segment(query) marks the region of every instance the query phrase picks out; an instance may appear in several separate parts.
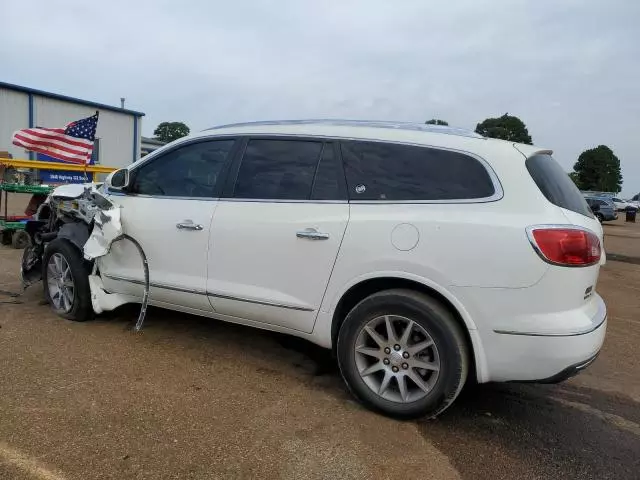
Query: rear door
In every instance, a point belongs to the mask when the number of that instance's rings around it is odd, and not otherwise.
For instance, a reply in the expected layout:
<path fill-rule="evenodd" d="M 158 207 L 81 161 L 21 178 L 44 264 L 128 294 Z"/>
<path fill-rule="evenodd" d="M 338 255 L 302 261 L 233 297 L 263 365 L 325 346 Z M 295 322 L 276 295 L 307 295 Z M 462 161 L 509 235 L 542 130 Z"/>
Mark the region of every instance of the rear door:
<path fill-rule="evenodd" d="M 207 290 L 216 313 L 225 316 L 285 327 L 305 332 L 311 332 L 336 260 L 349 217 L 344 176 L 334 143 L 320 140 L 278 137 L 280 138 L 247 138 L 243 154 L 239 156 L 231 172 L 229 185 L 214 214 L 209 246 Z"/>

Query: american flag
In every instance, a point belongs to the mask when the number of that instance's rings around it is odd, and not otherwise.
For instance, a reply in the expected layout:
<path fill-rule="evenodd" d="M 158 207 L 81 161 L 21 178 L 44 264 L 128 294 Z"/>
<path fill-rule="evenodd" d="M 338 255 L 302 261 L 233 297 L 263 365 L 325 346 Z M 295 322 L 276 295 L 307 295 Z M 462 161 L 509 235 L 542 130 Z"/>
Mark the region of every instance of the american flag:
<path fill-rule="evenodd" d="M 90 162 L 94 143 L 99 113 L 92 116 L 70 123 L 64 128 L 30 128 L 16 131 L 13 135 L 13 144 L 31 151 L 42 153 L 54 158 L 67 162 L 81 164 L 86 164 Z"/>

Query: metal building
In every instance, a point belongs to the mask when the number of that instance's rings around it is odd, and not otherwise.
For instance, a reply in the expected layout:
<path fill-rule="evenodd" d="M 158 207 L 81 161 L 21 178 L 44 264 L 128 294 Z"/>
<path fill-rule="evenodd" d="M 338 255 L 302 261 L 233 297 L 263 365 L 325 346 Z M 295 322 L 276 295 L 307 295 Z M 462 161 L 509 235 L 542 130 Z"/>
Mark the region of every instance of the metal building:
<path fill-rule="evenodd" d="M 73 121 L 93 115 L 96 111 L 100 112 L 94 148 L 94 163 L 117 167 L 123 167 L 140 158 L 141 148 L 141 123 L 144 113 L 76 98 L 3 82 L 0 82 L 0 151 L 8 152 L 15 158 L 35 158 L 34 154 L 12 144 L 12 133 L 17 130 L 31 127 L 60 128 Z"/>

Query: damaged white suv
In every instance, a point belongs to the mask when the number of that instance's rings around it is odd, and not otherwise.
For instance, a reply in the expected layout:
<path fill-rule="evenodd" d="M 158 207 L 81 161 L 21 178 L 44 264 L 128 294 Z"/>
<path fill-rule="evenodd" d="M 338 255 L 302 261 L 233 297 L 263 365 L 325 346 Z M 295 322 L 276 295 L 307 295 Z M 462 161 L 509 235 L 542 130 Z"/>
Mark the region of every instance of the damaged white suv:
<path fill-rule="evenodd" d="M 456 398 L 466 381 L 561 381 L 593 362 L 605 338 L 606 307 L 595 289 L 604 254 L 601 249 L 602 230 L 582 196 L 548 150 L 491 139 L 451 128 L 399 123 L 333 121 L 252 122 L 218 127 L 174 142 L 108 177 L 103 193 L 92 188 L 75 197 L 53 194 L 46 212 L 28 227 L 35 241 L 24 257 L 23 276 L 29 282 L 42 271 L 46 296 L 55 310 L 67 319 L 82 320 L 125 303 L 138 302 L 295 335 L 335 351 L 343 377 L 353 394 L 369 407 L 400 419 L 440 413 Z"/>

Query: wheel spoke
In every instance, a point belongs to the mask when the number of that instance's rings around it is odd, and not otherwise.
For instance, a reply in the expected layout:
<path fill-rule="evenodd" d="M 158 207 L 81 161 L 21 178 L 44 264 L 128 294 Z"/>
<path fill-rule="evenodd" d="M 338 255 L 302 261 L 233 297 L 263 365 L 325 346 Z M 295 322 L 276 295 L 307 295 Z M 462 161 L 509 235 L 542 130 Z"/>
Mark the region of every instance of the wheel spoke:
<path fill-rule="evenodd" d="M 405 375 L 399 375 L 396 377 L 400 394 L 402 401 L 407 401 L 408 399 L 409 394 L 406 383 L 406 379 Z"/>
<path fill-rule="evenodd" d="M 51 297 L 52 300 L 56 308 L 59 309 L 63 308 L 62 303 L 63 302 L 62 298 L 62 294 L 60 290 L 57 290 Z"/>
<path fill-rule="evenodd" d="M 378 394 L 381 395 L 386 391 L 389 385 L 391 380 L 394 376 L 390 371 L 386 370 L 378 391 Z"/>
<path fill-rule="evenodd" d="M 381 362 L 377 362 L 372 365 L 368 367 L 361 372 L 361 376 L 367 376 L 380 370 L 384 368 L 383 363 Z"/>
<path fill-rule="evenodd" d="M 56 273 L 59 275 L 61 275 L 63 271 L 61 255 L 54 255 L 54 260 L 56 269 Z"/>
<path fill-rule="evenodd" d="M 441 367 L 437 364 L 432 362 L 425 362 L 421 360 L 413 358 L 411 362 L 412 367 L 424 369 L 434 371 L 439 371 Z"/>
<path fill-rule="evenodd" d="M 47 267 L 48 274 L 47 275 L 48 278 L 55 278 L 57 274 L 56 270 L 55 269 L 55 265 L 50 263 L 49 264 Z"/>
<path fill-rule="evenodd" d="M 387 335 L 388 343 L 397 342 L 397 338 L 395 333 L 393 324 L 391 321 L 389 316 L 388 315 L 384 317 L 386 327 Z"/>
<path fill-rule="evenodd" d="M 63 289 L 63 294 L 65 301 L 65 309 L 70 309 L 73 303 L 73 297 L 71 293 L 67 288 Z"/>
<path fill-rule="evenodd" d="M 371 357 L 380 358 L 382 354 L 382 351 L 378 348 L 374 348 L 362 346 L 360 347 L 356 347 L 356 352 L 361 354 L 366 355 Z"/>
<path fill-rule="evenodd" d="M 424 350 L 432 345 L 433 345 L 433 341 L 429 339 L 408 347 L 407 350 L 412 356 Z"/>
<path fill-rule="evenodd" d="M 68 304 L 68 300 L 67 296 L 66 291 L 67 290 L 63 289 L 61 291 L 61 302 L 63 310 L 67 311 L 70 307 Z"/>
<path fill-rule="evenodd" d="M 400 339 L 399 342 L 405 348 L 408 344 L 411 333 L 413 329 L 414 322 L 410 319 L 409 322 Z"/>
<path fill-rule="evenodd" d="M 380 348 L 383 348 L 386 344 L 387 343 L 375 330 L 368 326 L 365 326 L 364 330 L 365 330 L 372 339 L 377 343 Z"/>
<path fill-rule="evenodd" d="M 429 387 L 425 382 L 415 371 L 411 370 L 409 370 L 407 374 L 408 377 L 422 390 L 427 393 L 431 390 Z"/>

